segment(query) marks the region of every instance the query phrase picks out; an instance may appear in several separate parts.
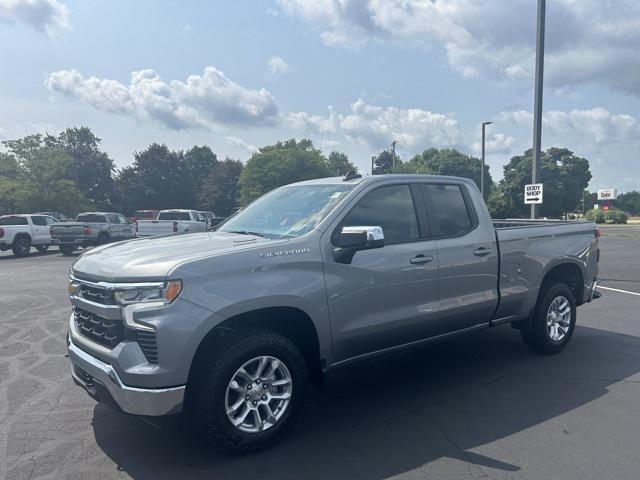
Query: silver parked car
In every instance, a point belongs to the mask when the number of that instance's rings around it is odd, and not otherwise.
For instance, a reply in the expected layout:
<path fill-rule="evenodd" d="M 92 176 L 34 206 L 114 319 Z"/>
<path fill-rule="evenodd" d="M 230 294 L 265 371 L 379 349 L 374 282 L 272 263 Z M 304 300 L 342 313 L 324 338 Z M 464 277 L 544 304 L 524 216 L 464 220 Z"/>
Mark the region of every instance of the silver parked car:
<path fill-rule="evenodd" d="M 105 244 L 114 241 L 130 239 L 135 237 L 135 227 L 123 214 L 108 212 L 85 212 L 78 214 L 75 222 L 58 223 L 51 227 L 51 233 L 52 243 L 59 246 L 61 252 L 66 255 L 70 254 L 77 248 Z"/>

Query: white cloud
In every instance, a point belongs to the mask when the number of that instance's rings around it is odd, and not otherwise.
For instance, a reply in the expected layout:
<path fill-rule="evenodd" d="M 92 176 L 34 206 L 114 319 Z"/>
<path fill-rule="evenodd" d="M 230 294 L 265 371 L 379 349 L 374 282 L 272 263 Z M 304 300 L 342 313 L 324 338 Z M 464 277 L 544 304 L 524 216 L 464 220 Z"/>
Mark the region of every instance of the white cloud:
<path fill-rule="evenodd" d="M 259 151 L 258 147 L 245 141 L 240 138 L 233 136 L 228 136 L 224 138 L 232 145 L 236 148 L 246 153 L 252 154 Z"/>
<path fill-rule="evenodd" d="M 64 4 L 57 0 L 0 0 L 0 23 L 11 24 L 25 24 L 40 32 L 45 32 L 53 36 L 59 31 L 68 30 L 71 28 L 68 9 Z"/>
<path fill-rule="evenodd" d="M 460 137 L 458 121 L 445 115 L 416 108 L 410 109 L 402 109 L 394 107 L 383 107 L 371 105 L 361 98 L 351 104 L 351 114 L 338 114 L 331 106 L 327 115 L 315 115 L 303 112 L 288 113 L 287 118 L 291 127 L 321 135 L 345 139 L 367 145 L 375 149 L 387 147 L 395 139 L 405 148 L 430 146 L 443 147 L 458 144 Z"/>
<path fill-rule="evenodd" d="M 269 70 L 269 76 L 273 78 L 277 78 L 283 75 L 291 72 L 290 66 L 286 63 L 284 59 L 279 56 L 272 56 L 267 63 Z"/>
<path fill-rule="evenodd" d="M 255 90 L 247 89 L 228 79 L 222 71 L 211 66 L 206 67 L 202 75 L 190 75 L 185 82 L 174 80 L 167 83 L 151 69 L 140 70 L 132 72 L 130 84 L 126 85 L 116 80 L 85 77 L 76 70 L 63 70 L 52 73 L 45 82 L 50 91 L 71 98 L 75 98 L 100 110 L 152 121 L 166 128 L 175 130 L 192 129 L 210 129 L 217 125 L 246 126 L 265 126 L 274 125 L 279 119 L 278 108 L 272 95 L 265 89 Z"/>
<path fill-rule="evenodd" d="M 301 18 L 316 27 L 324 44 L 357 47 L 372 39 L 422 46 L 439 45 L 445 50 L 449 64 L 464 76 L 483 75 L 499 81 L 519 82 L 523 80 L 530 81 L 534 62 L 535 26 L 535 1 L 528 0 L 278 0 L 280 7 L 287 13 Z M 613 3 L 600 0 L 555 0 L 547 5 L 545 76 L 550 84 L 559 87 L 596 82 L 614 89 L 640 95 L 640 12 L 640 3 L 636 0 L 618 0 Z"/>
<path fill-rule="evenodd" d="M 640 123 L 636 117 L 628 114 L 615 114 L 602 107 L 598 107 L 590 109 L 574 109 L 569 111 L 551 110 L 543 113 L 543 135 L 547 135 L 553 138 L 580 138 L 583 143 L 591 148 L 602 146 L 609 146 L 619 144 L 640 144 Z M 532 128 L 533 116 L 531 112 L 520 110 L 520 111 L 503 112 L 499 115 L 499 119 L 520 127 Z"/>
<path fill-rule="evenodd" d="M 512 152 L 517 143 L 516 139 L 503 133 L 497 133 L 495 134 L 487 135 L 485 142 L 485 154 L 491 154 L 500 153 L 507 154 Z M 470 146 L 476 154 L 481 154 L 481 142 L 475 142 Z"/>
<path fill-rule="evenodd" d="M 552 110 L 543 113 L 542 144 L 545 149 L 551 147 L 566 147 L 589 160 L 593 177 L 589 188 L 617 187 L 623 191 L 638 190 L 640 183 L 640 171 L 637 167 L 640 149 L 640 118 L 627 114 L 613 113 L 601 106 L 592 109 Z M 496 119 L 497 128 L 508 130 L 520 141 L 514 149 L 520 152 L 531 147 L 531 140 L 533 116 L 531 112 L 520 110 L 501 113 Z"/>

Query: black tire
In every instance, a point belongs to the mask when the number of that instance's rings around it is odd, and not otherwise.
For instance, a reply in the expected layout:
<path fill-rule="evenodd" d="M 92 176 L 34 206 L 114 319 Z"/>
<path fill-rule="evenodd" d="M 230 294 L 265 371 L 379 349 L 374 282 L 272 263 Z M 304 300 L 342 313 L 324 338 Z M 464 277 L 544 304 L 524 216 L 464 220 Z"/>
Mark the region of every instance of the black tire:
<path fill-rule="evenodd" d="M 13 254 L 17 257 L 24 257 L 29 256 L 30 252 L 31 245 L 31 241 L 30 237 L 22 235 L 15 239 L 12 246 L 12 250 Z"/>
<path fill-rule="evenodd" d="M 60 252 L 64 255 L 72 255 L 74 250 L 74 248 L 73 246 L 65 245 L 60 245 L 59 248 Z"/>
<path fill-rule="evenodd" d="M 283 336 L 271 332 L 253 331 L 234 338 L 226 347 L 220 350 L 210 363 L 202 368 L 200 378 L 193 386 L 193 394 L 190 413 L 197 429 L 208 442 L 219 445 L 231 451 L 245 453 L 263 449 L 277 441 L 291 426 L 298 415 L 307 380 L 307 372 L 304 359 L 296 345 Z M 241 367 L 252 359 L 262 356 L 272 356 L 281 361 L 286 367 L 291 376 L 291 396 L 287 407 L 275 423 L 261 432 L 250 433 L 244 432 L 232 424 L 227 415 L 225 403 L 228 385 Z M 251 388 L 247 381 L 247 389 Z"/>
<path fill-rule="evenodd" d="M 110 238 L 109 234 L 103 232 L 99 234 L 96 241 L 96 245 L 103 245 L 110 242 Z"/>
<path fill-rule="evenodd" d="M 522 339 L 527 346 L 538 353 L 545 354 L 554 354 L 558 353 L 564 349 L 571 339 L 576 323 L 576 302 L 572 291 L 565 283 L 554 283 L 552 284 L 543 285 L 532 321 L 529 327 L 520 330 Z M 557 340 L 553 339 L 547 324 L 547 320 L 552 301 L 563 298 L 568 301 L 570 309 L 570 316 L 568 328 L 563 337 Z"/>
<path fill-rule="evenodd" d="M 40 252 L 46 252 L 48 250 L 49 246 L 50 245 L 39 245 L 34 247 Z"/>

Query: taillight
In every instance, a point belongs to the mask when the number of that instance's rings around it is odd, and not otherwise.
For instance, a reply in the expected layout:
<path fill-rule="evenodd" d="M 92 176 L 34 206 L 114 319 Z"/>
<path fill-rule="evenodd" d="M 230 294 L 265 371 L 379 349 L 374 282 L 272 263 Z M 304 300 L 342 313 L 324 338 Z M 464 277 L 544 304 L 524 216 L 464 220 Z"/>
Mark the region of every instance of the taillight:
<path fill-rule="evenodd" d="M 4 235 L 4 229 L 0 228 L 0 237 L 1 239 Z"/>
<path fill-rule="evenodd" d="M 596 228 L 595 231 L 595 237 L 597 238 L 601 236 L 602 234 L 600 228 Z"/>
<path fill-rule="evenodd" d="M 173 232 L 177 232 L 178 230 L 178 222 L 174 221 L 173 224 Z"/>
<path fill-rule="evenodd" d="M 84 226 L 83 231 L 85 236 L 86 235 L 90 235 L 91 233 L 91 227 L 89 226 Z"/>

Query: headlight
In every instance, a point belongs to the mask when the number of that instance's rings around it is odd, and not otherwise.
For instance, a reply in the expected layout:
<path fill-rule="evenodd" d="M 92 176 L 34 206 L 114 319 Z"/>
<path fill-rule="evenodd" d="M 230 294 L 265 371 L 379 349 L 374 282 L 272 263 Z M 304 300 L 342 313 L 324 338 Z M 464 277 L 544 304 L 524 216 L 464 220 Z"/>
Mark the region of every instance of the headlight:
<path fill-rule="evenodd" d="M 114 297 L 117 302 L 122 305 L 126 305 L 142 303 L 158 303 L 167 304 L 172 302 L 180 293 L 182 285 L 180 280 L 174 280 L 165 283 L 163 287 L 144 287 L 127 289 L 114 292 Z"/>

